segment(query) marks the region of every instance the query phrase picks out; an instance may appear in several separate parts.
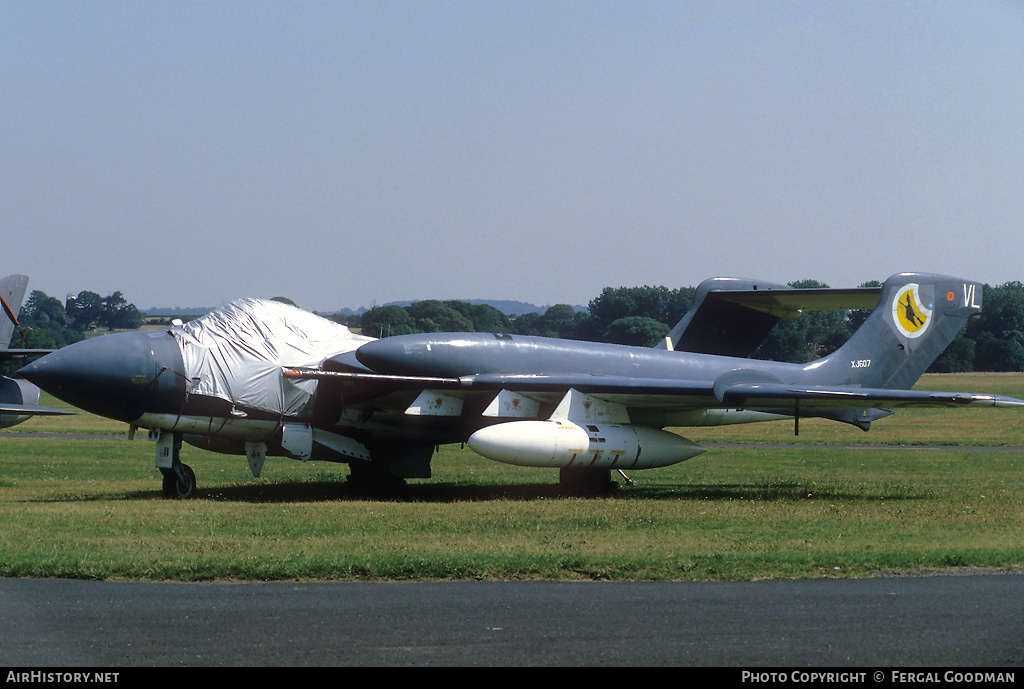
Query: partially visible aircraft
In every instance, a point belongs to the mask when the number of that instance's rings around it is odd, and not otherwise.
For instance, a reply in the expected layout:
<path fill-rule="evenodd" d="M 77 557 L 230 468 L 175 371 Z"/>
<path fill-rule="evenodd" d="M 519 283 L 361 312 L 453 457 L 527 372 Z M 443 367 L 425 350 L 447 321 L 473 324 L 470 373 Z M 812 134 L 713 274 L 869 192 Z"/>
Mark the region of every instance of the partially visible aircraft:
<path fill-rule="evenodd" d="M 495 333 L 430 333 L 375 339 L 358 335 L 338 324 L 276 301 L 240 300 L 193 321 L 159 330 L 110 335 L 69 345 L 23 368 L 19 374 L 67 402 L 98 414 L 150 430 L 166 496 L 192 496 L 196 485 L 193 471 L 179 460 L 182 441 L 214 451 L 244 454 L 257 477 L 267 455 L 350 463 L 352 480 L 373 485 L 430 476 L 430 461 L 438 444 L 465 443 L 485 458 L 518 465 L 557 468 L 564 487 L 597 491 L 611 489 L 611 470 L 651 469 L 679 463 L 706 449 L 666 429 L 789 419 L 797 429 L 800 417 L 821 417 L 865 428 L 898 408 L 913 406 L 1024 406 L 1024 401 L 990 394 L 916 391 L 909 389 L 981 306 L 981 284 L 946 276 L 906 273 L 890 277 L 880 289 L 801 289 L 750 280 L 716 278 L 700 283 L 690 310 L 656 349 Z M 844 347 L 807 365 L 748 358 L 776 323 L 814 309 L 874 309 Z"/>
<path fill-rule="evenodd" d="M 37 387 L 25 381 L 0 376 L 0 428 L 10 427 L 23 422 L 35 415 L 47 415 L 66 414 L 70 412 L 38 406 L 40 392 Z M 0 303 L 3 313 L 0 317 L 0 360 L 49 353 L 53 350 L 29 349 L 9 349 L 8 345 L 11 341 L 18 323 L 17 317 L 27 289 L 28 277 L 21 275 L 10 275 L 0 280 Z"/>

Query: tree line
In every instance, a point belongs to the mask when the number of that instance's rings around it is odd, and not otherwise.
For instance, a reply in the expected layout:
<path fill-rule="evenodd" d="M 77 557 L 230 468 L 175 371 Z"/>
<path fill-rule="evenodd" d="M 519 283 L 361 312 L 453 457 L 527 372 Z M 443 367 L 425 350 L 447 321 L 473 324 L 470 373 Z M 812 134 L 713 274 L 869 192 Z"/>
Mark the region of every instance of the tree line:
<path fill-rule="evenodd" d="M 455 301 L 424 300 L 407 306 L 390 305 L 375 307 L 358 315 L 336 319 L 371 336 L 382 337 L 421 332 L 470 331 L 533 335 L 650 347 L 659 343 L 690 308 L 696 287 L 670 289 L 663 286 L 606 288 L 590 302 L 585 312 L 566 304 L 557 304 L 540 313 L 527 313 L 511 318 L 491 306 Z M 996 286 L 983 286 L 983 313 L 968 323 L 929 370 L 933 372 L 1024 371 L 1024 286 L 1018 281 Z M 825 311 L 804 313 L 797 321 L 780 321 L 753 356 L 762 359 L 803 363 L 825 356 L 840 347 L 866 319 L 870 311 Z M 812 280 L 789 282 L 792 288 L 828 288 L 827 284 Z M 880 287 L 882 283 L 870 280 L 860 287 Z"/>
<path fill-rule="evenodd" d="M 649 347 L 659 343 L 690 308 L 696 287 L 670 289 L 661 285 L 636 287 L 605 287 L 583 312 L 567 304 L 556 304 L 539 313 L 528 313 L 512 318 L 490 305 L 457 301 L 423 300 L 406 306 L 390 305 L 374 307 L 358 315 L 331 317 L 374 338 L 422 332 L 495 332 L 604 342 Z M 996 286 L 983 285 L 983 309 L 980 316 L 971 320 L 929 370 L 935 372 L 1024 371 L 1024 285 L 1018 281 Z M 86 331 L 96 328 L 134 329 L 142 326 L 142 314 L 117 291 L 105 298 L 87 290 L 67 299 L 66 305 L 36 289 L 25 302 L 19 317 L 20 327 L 9 346 L 52 350 L 83 339 Z M 804 363 L 828 354 L 843 344 L 867 317 L 868 311 L 805 312 L 797 321 L 781 321 L 754 354 L 755 358 Z M 789 283 L 794 288 L 828 288 L 826 284 L 811 279 Z M 866 282 L 861 287 L 879 287 L 880 282 Z"/>
<path fill-rule="evenodd" d="M 363 334 L 378 337 L 425 332 L 496 332 L 525 335 L 534 335 L 566 339 L 598 341 L 640 346 L 651 346 L 664 338 L 671 326 L 682 317 L 692 301 L 695 288 L 682 288 L 671 290 L 665 287 L 605 288 L 598 297 L 590 301 L 588 311 L 580 311 L 568 304 L 555 304 L 541 313 L 527 313 L 511 318 L 492 306 L 458 301 L 423 300 L 406 306 L 388 305 L 375 307 L 355 316 L 336 319 L 347 325 L 360 328 Z"/>
<path fill-rule="evenodd" d="M 74 296 L 69 296 L 65 303 L 38 290 L 33 290 L 22 307 L 18 319 L 20 327 L 13 337 L 10 346 L 16 348 L 56 349 L 83 339 L 85 332 L 100 327 L 108 329 L 129 330 L 140 328 L 143 322 L 142 315 L 135 305 L 127 302 L 120 290 L 104 298 L 92 291 L 83 291 Z"/>

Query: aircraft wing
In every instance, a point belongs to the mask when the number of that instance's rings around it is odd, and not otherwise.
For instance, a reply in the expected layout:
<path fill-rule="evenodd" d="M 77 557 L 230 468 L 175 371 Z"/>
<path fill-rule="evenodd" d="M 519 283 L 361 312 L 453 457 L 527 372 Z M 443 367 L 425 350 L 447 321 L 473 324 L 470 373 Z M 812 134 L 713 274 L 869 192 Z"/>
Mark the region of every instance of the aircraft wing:
<path fill-rule="evenodd" d="M 355 384 L 362 383 L 377 388 L 381 396 L 398 391 L 440 391 L 460 398 L 484 394 L 495 396 L 503 390 L 543 402 L 557 401 L 572 389 L 600 400 L 623 405 L 626 409 L 676 411 L 691 409 L 755 409 L 787 414 L 803 409 L 865 409 L 938 406 L 957 407 L 972 405 L 997 407 L 1024 406 L 1024 400 L 985 393 L 971 393 L 863 388 L 852 386 L 806 386 L 767 382 L 717 382 L 635 378 L 581 374 L 479 374 L 455 378 L 328 371 L 317 369 L 287 369 L 284 376 L 294 379 L 316 379 Z"/>

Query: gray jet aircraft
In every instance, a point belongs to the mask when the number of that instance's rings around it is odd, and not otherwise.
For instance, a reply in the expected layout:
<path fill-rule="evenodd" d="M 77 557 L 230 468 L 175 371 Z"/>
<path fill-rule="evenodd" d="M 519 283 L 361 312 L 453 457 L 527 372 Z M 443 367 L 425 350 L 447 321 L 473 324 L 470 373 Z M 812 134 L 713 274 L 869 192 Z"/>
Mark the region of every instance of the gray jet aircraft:
<path fill-rule="evenodd" d="M 0 428 L 10 427 L 23 422 L 35 415 L 48 415 L 69 414 L 70 412 L 38 406 L 40 392 L 37 387 L 27 382 L 10 378 L 6 376 L 0 376 Z M 11 341 L 18 323 L 17 317 L 27 289 L 28 277 L 21 275 L 11 275 L 0 280 L 0 303 L 3 313 L 0 317 L 0 360 L 48 353 L 53 350 L 27 349 L 9 349 L 8 345 Z"/>
<path fill-rule="evenodd" d="M 376 486 L 410 478 L 429 478 L 432 455 L 439 444 L 464 443 L 485 458 L 518 465 L 558 469 L 564 487 L 598 492 L 612 488 L 611 471 L 665 467 L 701 454 L 706 449 L 666 429 L 787 419 L 797 427 L 801 417 L 827 418 L 864 428 L 898 408 L 912 406 L 1023 406 L 1024 401 L 990 394 L 911 391 L 913 384 L 981 306 L 981 284 L 951 277 L 909 273 L 891 276 L 880 289 L 797 289 L 757 281 L 722 278 L 707 280 L 698 287 L 692 307 L 656 349 L 495 333 L 428 333 L 374 339 L 278 301 L 240 300 L 191 322 L 157 330 L 110 335 L 70 345 L 25 367 L 19 374 L 58 397 L 81 408 L 149 430 L 167 496 L 190 496 L 196 488 L 194 472 L 179 459 L 183 441 L 208 450 L 246 455 L 254 477 L 259 475 L 267 455 L 349 463 L 352 481 Z M 846 344 L 828 356 L 804 365 L 748 358 L 779 319 L 797 318 L 803 309 L 874 309 Z"/>

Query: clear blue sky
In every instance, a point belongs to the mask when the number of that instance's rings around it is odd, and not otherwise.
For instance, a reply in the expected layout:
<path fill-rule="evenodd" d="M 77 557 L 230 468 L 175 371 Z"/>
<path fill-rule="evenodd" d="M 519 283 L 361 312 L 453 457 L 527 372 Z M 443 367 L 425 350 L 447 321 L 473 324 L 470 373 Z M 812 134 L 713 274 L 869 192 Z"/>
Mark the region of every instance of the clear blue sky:
<path fill-rule="evenodd" d="M 556 2 L 401 2 L 149 2 L 0 0 L 0 225 L 4 241 L 2 274 L 28 273 L 31 287 L 58 297 L 88 289 L 104 296 L 118 290 L 139 307 L 215 305 L 242 296 L 288 296 L 307 309 L 329 310 L 404 299 L 487 298 L 585 304 L 606 286 L 693 285 L 712 275 L 748 276 L 781 282 L 812 278 L 840 288 L 906 270 L 949 273 L 994 284 L 1024 279 L 1024 2 L 913 2 Z"/>

